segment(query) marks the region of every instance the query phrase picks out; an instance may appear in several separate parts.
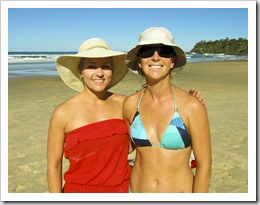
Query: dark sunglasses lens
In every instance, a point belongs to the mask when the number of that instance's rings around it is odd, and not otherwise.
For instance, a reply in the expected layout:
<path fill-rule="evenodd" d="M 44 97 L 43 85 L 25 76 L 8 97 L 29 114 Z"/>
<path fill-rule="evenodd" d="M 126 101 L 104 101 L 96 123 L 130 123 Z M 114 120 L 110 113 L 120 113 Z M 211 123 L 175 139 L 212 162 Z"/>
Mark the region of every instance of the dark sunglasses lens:
<path fill-rule="evenodd" d="M 140 50 L 140 55 L 142 58 L 146 58 L 151 57 L 153 56 L 155 51 L 157 51 L 160 57 L 162 57 L 169 58 L 173 56 L 173 50 L 171 48 L 167 48 L 167 47 L 165 48 L 144 48 Z"/>
<path fill-rule="evenodd" d="M 146 58 L 150 57 L 154 55 L 155 49 L 153 48 L 147 48 L 149 49 L 144 49 L 144 50 L 140 52 L 140 54 L 142 58 Z"/>
<path fill-rule="evenodd" d="M 158 51 L 159 55 L 159 56 L 167 58 L 173 57 L 173 53 L 172 49 L 168 49 L 166 48 Z"/>

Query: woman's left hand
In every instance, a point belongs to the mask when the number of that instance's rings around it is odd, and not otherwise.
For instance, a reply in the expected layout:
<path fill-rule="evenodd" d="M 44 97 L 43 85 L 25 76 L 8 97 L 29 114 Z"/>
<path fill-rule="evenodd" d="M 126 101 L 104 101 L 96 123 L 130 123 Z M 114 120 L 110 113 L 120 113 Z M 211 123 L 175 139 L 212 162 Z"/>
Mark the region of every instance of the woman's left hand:
<path fill-rule="evenodd" d="M 189 93 L 196 97 L 202 104 L 206 105 L 206 102 L 202 94 L 194 88 L 191 88 L 189 91 Z"/>

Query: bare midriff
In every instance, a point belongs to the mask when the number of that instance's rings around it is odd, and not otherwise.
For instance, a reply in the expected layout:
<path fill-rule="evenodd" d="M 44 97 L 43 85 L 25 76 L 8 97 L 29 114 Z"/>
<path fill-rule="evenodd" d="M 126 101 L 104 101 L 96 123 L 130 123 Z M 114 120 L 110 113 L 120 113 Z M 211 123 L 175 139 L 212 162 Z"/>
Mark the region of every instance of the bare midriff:
<path fill-rule="evenodd" d="M 168 150 L 163 148 L 157 147 L 138 147 L 136 150 L 136 159 L 131 175 L 130 186 L 131 192 L 146 193 L 152 193 L 156 192 L 161 193 L 168 193 L 172 192 L 177 193 L 192 193 L 193 179 L 194 176 L 189 163 L 191 148 L 189 147 L 185 149 L 177 150 Z"/>

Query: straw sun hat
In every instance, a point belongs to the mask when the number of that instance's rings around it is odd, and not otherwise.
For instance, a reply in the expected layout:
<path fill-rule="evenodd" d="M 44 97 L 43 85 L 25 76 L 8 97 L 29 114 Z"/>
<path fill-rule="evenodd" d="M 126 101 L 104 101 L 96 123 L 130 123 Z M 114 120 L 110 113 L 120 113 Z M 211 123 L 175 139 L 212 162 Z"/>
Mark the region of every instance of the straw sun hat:
<path fill-rule="evenodd" d="M 180 47 L 175 44 L 174 43 L 174 38 L 170 31 L 163 27 L 151 27 L 142 32 L 139 38 L 139 43 L 127 53 L 126 57 L 127 65 L 132 71 L 140 73 L 141 69 L 138 65 L 137 60 L 137 56 L 139 51 L 143 45 L 151 45 L 158 46 L 162 45 L 169 46 L 173 47 L 173 49 L 175 53 L 175 60 L 173 69 L 175 69 L 184 66 L 186 63 L 186 57 L 185 53 Z"/>
<path fill-rule="evenodd" d="M 78 66 L 81 58 L 100 58 L 111 57 L 112 59 L 113 74 L 112 75 L 111 82 L 108 84 L 107 89 L 111 88 L 122 80 L 125 76 L 129 70 L 125 63 L 125 53 L 117 51 L 110 50 L 108 43 L 104 40 L 99 38 L 91 38 L 82 43 L 78 50 L 78 53 L 74 55 L 64 55 L 57 58 L 56 63 L 56 67 L 59 74 L 62 80 L 71 88 L 79 92 L 81 92 L 84 88 L 83 82 L 80 76 Z"/>

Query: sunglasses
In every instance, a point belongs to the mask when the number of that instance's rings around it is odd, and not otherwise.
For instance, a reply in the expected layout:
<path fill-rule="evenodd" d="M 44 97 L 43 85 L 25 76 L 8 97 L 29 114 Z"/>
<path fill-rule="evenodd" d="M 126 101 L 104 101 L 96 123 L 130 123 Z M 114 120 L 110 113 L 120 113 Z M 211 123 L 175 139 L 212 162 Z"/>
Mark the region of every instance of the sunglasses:
<path fill-rule="evenodd" d="M 175 54 L 173 48 L 168 46 L 159 47 L 143 46 L 142 46 L 140 50 L 138 55 L 142 58 L 148 58 L 153 56 L 155 51 L 157 51 L 160 57 L 169 58 L 173 57 Z"/>

